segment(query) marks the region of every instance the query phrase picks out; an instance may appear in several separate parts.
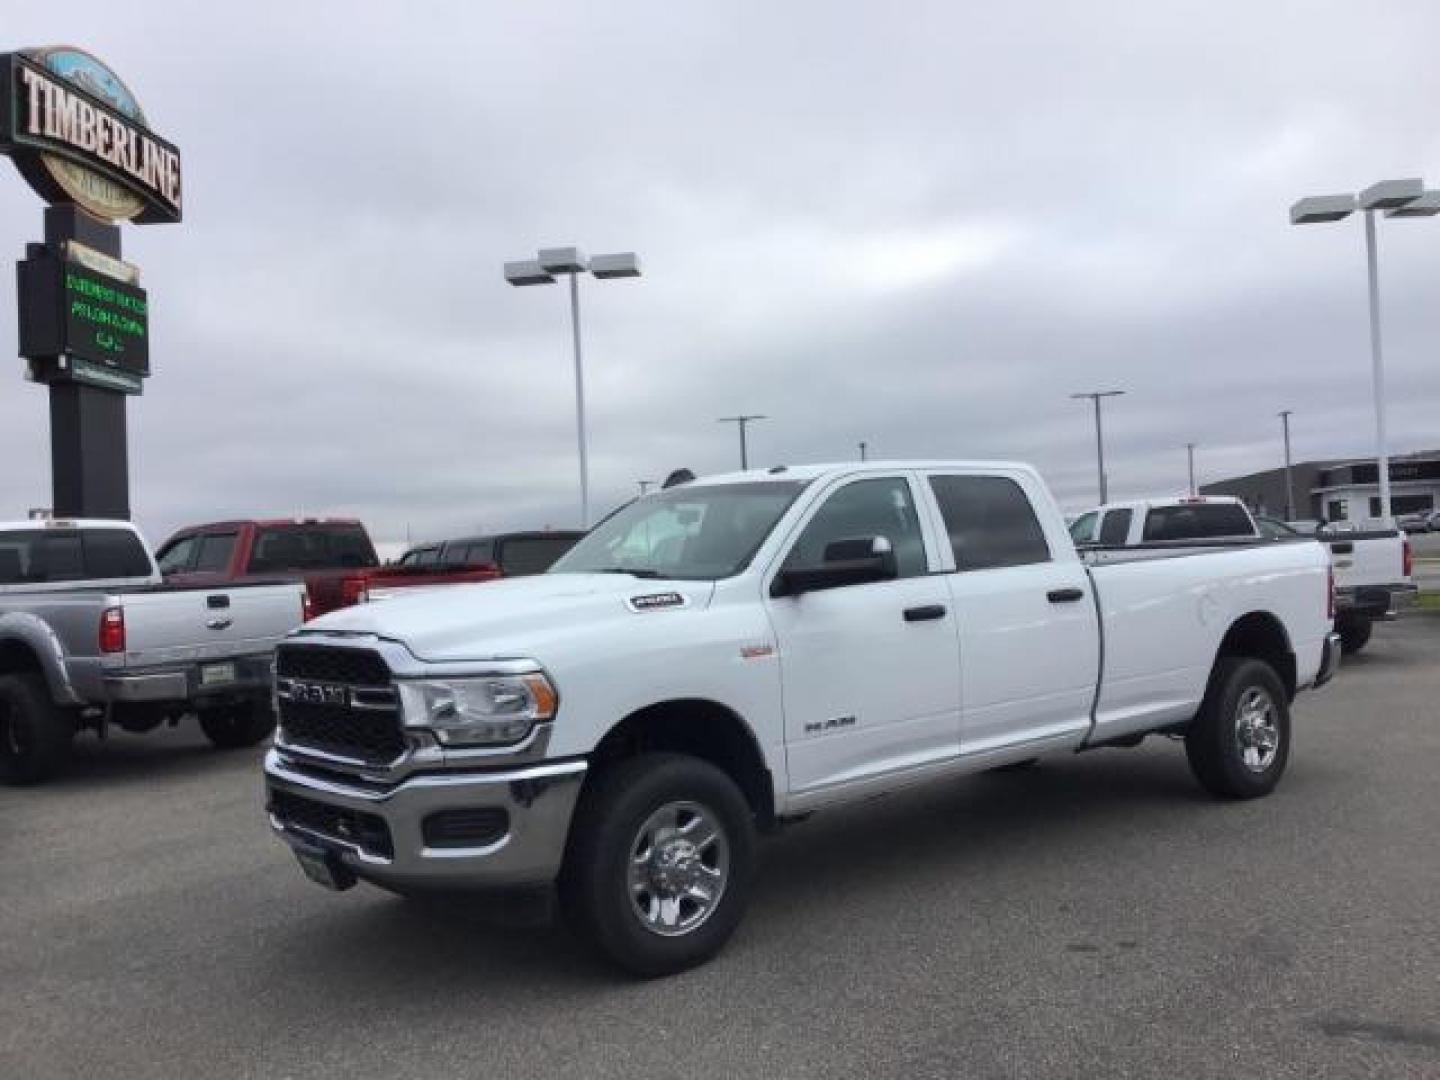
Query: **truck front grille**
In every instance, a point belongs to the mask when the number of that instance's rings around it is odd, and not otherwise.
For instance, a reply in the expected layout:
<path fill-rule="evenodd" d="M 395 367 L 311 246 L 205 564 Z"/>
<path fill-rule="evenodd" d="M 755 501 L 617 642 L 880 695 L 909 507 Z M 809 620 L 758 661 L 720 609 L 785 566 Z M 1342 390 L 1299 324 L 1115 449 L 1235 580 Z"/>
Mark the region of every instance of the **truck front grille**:
<path fill-rule="evenodd" d="M 387 765 L 403 753 L 405 745 L 398 700 L 388 667 L 381 656 L 371 650 L 290 644 L 278 647 L 276 669 L 279 720 L 286 744 L 310 749 L 372 765 Z"/>

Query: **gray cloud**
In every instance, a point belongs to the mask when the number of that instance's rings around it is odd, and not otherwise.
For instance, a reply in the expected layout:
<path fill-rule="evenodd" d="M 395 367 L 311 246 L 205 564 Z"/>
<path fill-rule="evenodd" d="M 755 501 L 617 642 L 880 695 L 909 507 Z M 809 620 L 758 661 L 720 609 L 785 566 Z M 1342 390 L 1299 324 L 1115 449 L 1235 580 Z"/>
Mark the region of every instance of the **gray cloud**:
<path fill-rule="evenodd" d="M 735 433 L 715 416 L 757 410 L 774 418 L 751 429 L 757 462 L 843 459 L 863 437 L 877 454 L 1022 458 L 1036 462 L 1072 507 L 1094 493 L 1090 416 L 1070 391 L 1117 384 L 1130 390 L 1106 415 L 1112 490 L 1118 495 L 1175 492 L 1185 483 L 1184 442 L 1198 441 L 1201 478 L 1265 467 L 1279 461 L 1277 409 L 1292 408 L 1298 457 L 1363 455 L 1373 446 L 1359 223 L 1300 230 L 1285 222 L 1293 198 L 1397 175 L 1440 175 L 1440 137 L 1429 115 L 1440 81 L 1430 55 L 1440 12 L 1418 0 L 1357 26 L 1353 4 L 1309 4 L 1303 11 L 1220 5 L 1027 5 L 981 12 L 949 4 L 513 5 L 252 4 L 223 14 L 206 6 L 148 3 L 147 18 L 86 2 L 7 18 L 9 45 L 75 42 L 100 54 L 132 84 L 156 127 L 186 154 L 187 222 L 126 230 L 127 255 L 142 265 L 152 297 L 155 377 L 131 408 L 133 494 L 138 518 L 156 538 L 184 522 L 232 514 L 355 513 L 386 541 L 480 528 L 570 524 L 576 512 L 573 401 L 563 289 L 510 289 L 499 265 L 550 243 L 641 252 L 645 279 L 584 285 L 593 487 L 603 507 L 681 463 L 708 472 L 735 465 Z M 1394 449 L 1440 445 L 1440 306 L 1432 301 L 1440 222 L 1381 224 Z M 0 387 L 0 503 L 14 512 L 49 502 L 45 393 L 19 381 Z M 40 230 L 39 204 L 16 175 L 0 181 L 0 246 L 18 256 Z M 14 302 L 0 300 L 0 340 L 14 340 Z"/>

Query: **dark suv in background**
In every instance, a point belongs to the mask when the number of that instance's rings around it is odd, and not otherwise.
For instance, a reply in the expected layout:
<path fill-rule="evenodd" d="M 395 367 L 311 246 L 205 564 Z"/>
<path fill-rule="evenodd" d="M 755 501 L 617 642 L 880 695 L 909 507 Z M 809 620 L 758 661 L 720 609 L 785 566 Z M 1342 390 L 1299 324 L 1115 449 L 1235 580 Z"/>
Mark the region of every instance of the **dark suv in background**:
<path fill-rule="evenodd" d="M 417 546 L 406 552 L 396 564 L 400 568 L 491 569 L 503 578 L 543 573 L 585 534 L 579 531 L 528 531 L 464 538 Z"/>

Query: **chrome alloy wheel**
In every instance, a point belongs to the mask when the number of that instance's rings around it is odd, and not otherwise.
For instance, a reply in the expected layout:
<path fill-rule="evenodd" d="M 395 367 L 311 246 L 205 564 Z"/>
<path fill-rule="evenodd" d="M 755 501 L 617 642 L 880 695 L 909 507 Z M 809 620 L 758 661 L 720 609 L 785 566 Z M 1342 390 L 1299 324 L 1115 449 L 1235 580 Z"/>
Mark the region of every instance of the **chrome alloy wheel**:
<path fill-rule="evenodd" d="M 730 868 L 729 844 L 719 819 L 709 808 L 691 801 L 677 801 L 664 804 L 644 820 L 629 848 L 628 884 L 632 911 L 646 929 L 660 936 L 675 937 L 689 933 L 704 923 L 716 909 L 724 893 Z"/>
<path fill-rule="evenodd" d="M 1235 712 L 1235 729 L 1242 762 L 1253 773 L 1263 773 L 1272 765 L 1278 753 L 1281 735 L 1277 708 L 1269 692 L 1261 687 L 1251 686 L 1241 694 Z"/>

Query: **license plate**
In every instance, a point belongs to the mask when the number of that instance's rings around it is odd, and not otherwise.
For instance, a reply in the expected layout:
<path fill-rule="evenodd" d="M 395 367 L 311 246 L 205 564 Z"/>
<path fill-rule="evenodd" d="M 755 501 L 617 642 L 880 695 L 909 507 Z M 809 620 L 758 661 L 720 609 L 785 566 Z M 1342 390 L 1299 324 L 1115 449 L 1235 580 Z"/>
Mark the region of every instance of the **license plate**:
<path fill-rule="evenodd" d="M 312 881 L 326 888 L 336 891 L 344 890 L 354 883 L 354 877 L 340 862 L 336 855 L 322 850 L 306 848 L 294 848 L 295 854 L 304 874 Z"/>
<path fill-rule="evenodd" d="M 202 686 L 209 686 L 232 683 L 236 680 L 236 665 L 232 663 L 220 663 L 214 664 L 202 665 L 200 671 L 200 682 Z"/>

